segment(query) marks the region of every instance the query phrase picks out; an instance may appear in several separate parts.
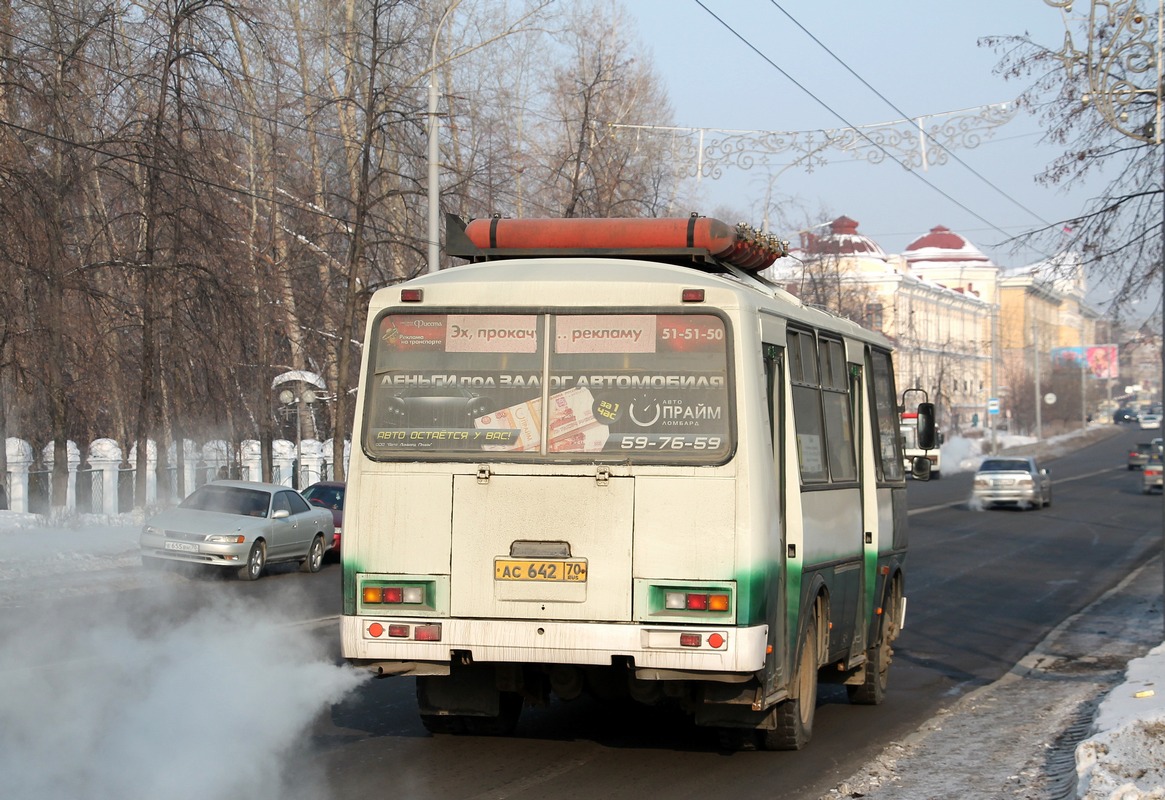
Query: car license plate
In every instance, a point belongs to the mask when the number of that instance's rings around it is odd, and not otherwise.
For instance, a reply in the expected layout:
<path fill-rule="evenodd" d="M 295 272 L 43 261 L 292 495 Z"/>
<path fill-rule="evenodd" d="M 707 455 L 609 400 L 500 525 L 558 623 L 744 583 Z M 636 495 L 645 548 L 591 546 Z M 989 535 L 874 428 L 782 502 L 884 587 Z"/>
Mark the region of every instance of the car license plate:
<path fill-rule="evenodd" d="M 585 559 L 568 560 L 518 559 L 495 559 L 495 580 L 504 581 L 538 581 L 584 583 L 587 578 L 587 563 Z"/>
<path fill-rule="evenodd" d="M 197 544 L 183 542 L 169 541 L 164 542 L 164 549 L 168 550 L 186 552 L 197 553 L 199 549 Z"/>

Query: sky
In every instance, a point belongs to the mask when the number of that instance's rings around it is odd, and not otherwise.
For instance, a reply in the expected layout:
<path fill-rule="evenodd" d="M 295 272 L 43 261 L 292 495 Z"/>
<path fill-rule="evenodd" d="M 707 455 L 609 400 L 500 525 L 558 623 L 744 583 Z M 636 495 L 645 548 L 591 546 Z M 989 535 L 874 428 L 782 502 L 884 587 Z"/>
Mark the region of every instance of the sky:
<path fill-rule="evenodd" d="M 807 131 L 864 126 L 961 110 L 975 116 L 984 107 L 1013 100 L 1027 85 L 994 74 L 1000 55 L 978 43 L 985 36 L 1029 34 L 1035 40 L 1058 49 L 1066 31 L 1063 13 L 1040 0 L 981 0 L 971 3 L 916 0 L 624 0 L 668 93 L 677 126 L 752 131 Z M 1091 192 L 1043 187 L 1034 178 L 1060 152 L 1044 140 L 1036 121 L 1022 114 L 993 129 L 974 123 L 984 137 L 979 146 L 953 148 L 949 163 L 912 171 L 888 160 L 876 165 L 836 151 L 822 151 L 829 163 L 807 171 L 795 152 L 767 155 L 770 165 L 725 169 L 719 179 L 701 178 L 700 200 L 716 212 L 733 210 L 761 226 L 767 193 L 791 211 L 785 224 L 816 224 L 843 215 L 859 221 L 859 231 L 876 240 L 887 252 L 898 253 L 935 226 L 944 226 L 964 236 L 1002 267 L 1018 267 L 1041 260 L 1051 253 L 1027 250 L 1016 253 L 1002 243 L 1010 236 L 1076 216 L 1085 208 Z M 773 214 L 771 231 L 797 244 L 797 230 L 782 230 Z"/>

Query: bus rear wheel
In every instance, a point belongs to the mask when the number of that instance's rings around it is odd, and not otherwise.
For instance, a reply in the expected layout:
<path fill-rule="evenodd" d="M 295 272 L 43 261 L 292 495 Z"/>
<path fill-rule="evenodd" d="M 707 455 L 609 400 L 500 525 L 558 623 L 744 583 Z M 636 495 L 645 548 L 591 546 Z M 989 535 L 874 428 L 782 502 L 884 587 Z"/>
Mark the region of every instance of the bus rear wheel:
<path fill-rule="evenodd" d="M 799 648 L 799 657 L 792 685 L 793 695 L 775 708 L 776 729 L 760 731 L 761 746 L 767 750 L 800 750 L 810 741 L 814 724 L 818 679 L 818 647 L 817 620 L 813 619 L 806 625 Z"/>
<path fill-rule="evenodd" d="M 861 705 L 877 705 L 883 703 L 888 683 L 888 674 L 893 655 L 892 643 L 896 639 L 898 632 L 899 609 L 901 604 L 901 590 L 896 583 L 884 608 L 881 621 L 879 642 L 866 651 L 867 660 L 863 670 L 863 683 L 846 685 L 848 697 L 851 703 Z"/>

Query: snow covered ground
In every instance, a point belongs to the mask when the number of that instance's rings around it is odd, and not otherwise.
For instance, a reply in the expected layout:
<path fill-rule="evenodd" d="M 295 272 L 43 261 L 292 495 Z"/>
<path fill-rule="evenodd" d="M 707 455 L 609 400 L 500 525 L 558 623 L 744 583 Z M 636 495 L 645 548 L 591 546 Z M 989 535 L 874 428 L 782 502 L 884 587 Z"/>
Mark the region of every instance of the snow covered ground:
<path fill-rule="evenodd" d="M 1127 800 L 1138 798 L 1165 798 L 1165 654 L 1165 644 L 1161 644 L 1145 656 L 1128 662 L 1124 683 L 1109 693 L 1101 704 L 1094 725 L 1096 732 L 1075 750 L 1081 797 Z"/>
<path fill-rule="evenodd" d="M 1054 755 L 1068 741 L 1068 770 L 1077 797 L 1092 800 L 1165 800 L 1165 645 L 1162 634 L 1161 561 L 1156 558 L 1091 607 L 1067 621 L 1000 680 L 964 696 L 838 786 L 826 797 L 877 800 L 932 800 L 936 798 L 1033 798 L 1070 796 L 1071 786 L 1048 776 L 1056 772 Z M 137 545 L 142 513 L 111 518 L 91 517 L 50 520 L 34 515 L 0 511 L 0 607 L 26 603 L 43 589 L 45 577 L 85 573 L 84 592 L 100 585 L 111 589 L 139 585 L 152 578 L 140 568 Z M 978 442 L 952 437 L 944 447 L 944 474 L 975 469 L 979 459 Z M 1049 456 L 1081 445 L 1079 434 L 1040 443 L 1041 454 Z M 1034 446 L 1034 441 L 1012 437 L 1000 441 L 1000 450 Z M 1073 727 L 1082 729 L 1079 736 L 1065 737 Z M 1075 770 L 1070 762 L 1075 744 Z"/>

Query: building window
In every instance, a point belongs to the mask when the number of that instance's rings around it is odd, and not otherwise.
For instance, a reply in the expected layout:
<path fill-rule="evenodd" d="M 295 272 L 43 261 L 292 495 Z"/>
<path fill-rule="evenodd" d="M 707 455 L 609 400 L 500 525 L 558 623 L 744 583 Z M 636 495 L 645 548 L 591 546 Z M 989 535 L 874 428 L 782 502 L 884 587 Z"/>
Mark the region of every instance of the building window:
<path fill-rule="evenodd" d="M 869 303 L 865 305 L 864 326 L 871 330 L 881 332 L 883 329 L 883 305 L 880 303 Z"/>

